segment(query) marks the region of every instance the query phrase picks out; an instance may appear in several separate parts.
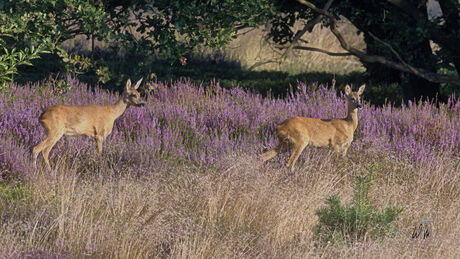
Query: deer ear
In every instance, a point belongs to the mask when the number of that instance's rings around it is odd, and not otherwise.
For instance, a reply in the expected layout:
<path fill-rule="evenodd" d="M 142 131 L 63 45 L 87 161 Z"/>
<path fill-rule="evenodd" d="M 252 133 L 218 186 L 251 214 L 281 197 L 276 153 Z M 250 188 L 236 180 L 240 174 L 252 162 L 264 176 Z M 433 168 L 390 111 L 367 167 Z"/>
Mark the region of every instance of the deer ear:
<path fill-rule="evenodd" d="M 345 88 L 345 93 L 347 96 L 351 94 L 352 90 L 350 86 L 350 85 L 347 84 Z"/>
<path fill-rule="evenodd" d="M 137 80 L 137 82 L 133 88 L 136 89 L 138 89 L 143 79 L 142 77 L 138 82 Z"/>
<path fill-rule="evenodd" d="M 366 85 L 364 84 L 359 88 L 358 93 L 358 95 L 362 95 L 363 91 L 364 92 Z"/>
<path fill-rule="evenodd" d="M 127 89 L 131 88 L 131 81 L 129 78 L 126 83 L 125 89 Z"/>

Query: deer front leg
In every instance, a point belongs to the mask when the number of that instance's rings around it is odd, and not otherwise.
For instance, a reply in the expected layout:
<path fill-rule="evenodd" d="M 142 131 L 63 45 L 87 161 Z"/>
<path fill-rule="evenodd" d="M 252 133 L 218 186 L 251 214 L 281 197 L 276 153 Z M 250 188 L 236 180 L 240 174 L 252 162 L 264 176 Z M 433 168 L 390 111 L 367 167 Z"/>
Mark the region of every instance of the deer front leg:
<path fill-rule="evenodd" d="M 103 146 L 102 146 L 104 138 L 103 136 L 98 135 L 96 136 L 95 136 L 97 147 L 99 157 L 100 155 L 101 157 L 102 153 Z"/>
<path fill-rule="evenodd" d="M 334 146 L 334 149 L 337 155 L 337 158 L 339 158 L 339 157 L 345 160 L 347 160 L 346 156 L 349 145 L 343 144 L 342 145 L 338 145 Z"/>

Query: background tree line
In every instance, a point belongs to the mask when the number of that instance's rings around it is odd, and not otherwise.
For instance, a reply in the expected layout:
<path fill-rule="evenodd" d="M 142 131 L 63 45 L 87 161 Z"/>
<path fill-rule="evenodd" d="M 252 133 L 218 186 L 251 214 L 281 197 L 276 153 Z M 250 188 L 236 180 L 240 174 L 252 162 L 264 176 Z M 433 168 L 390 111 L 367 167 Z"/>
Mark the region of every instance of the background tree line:
<path fill-rule="evenodd" d="M 439 94 L 441 83 L 454 91 L 460 88 L 460 54 L 457 45 L 460 39 L 460 3 L 455 0 L 438 0 L 442 14 L 436 17 L 427 16 L 427 0 L 375 0 L 365 1 L 345 0 L 311 1 L 225 0 L 191 1 L 176 0 L 170 1 L 136 0 L 128 1 L 106 0 L 12 0 L 0 2 L 0 77 L 3 87 L 10 81 L 20 65 L 32 65 L 32 60 L 49 53 L 57 54 L 69 71 L 80 73 L 93 73 L 104 83 L 119 73 L 107 64 L 107 56 L 95 55 L 93 50 L 88 58 L 74 53 L 68 53 L 60 47 L 63 42 L 82 34 L 91 40 L 94 49 L 94 40 L 116 43 L 111 45 L 106 54 L 116 55 L 123 50 L 136 61 L 132 73 L 143 75 L 155 60 L 169 60 L 172 65 L 179 57 L 190 55 L 195 51 L 204 47 L 216 49 L 225 47 L 232 39 L 237 38 L 244 29 L 265 26 L 267 30 L 266 39 L 280 52 L 277 57 L 257 63 L 251 68 L 270 62 L 282 62 L 294 52 L 309 51 L 318 51 L 331 55 L 352 55 L 358 57 L 367 69 L 366 76 L 370 82 L 397 82 L 402 86 L 405 99 L 432 98 Z M 333 53 L 323 49 L 311 48 L 302 36 L 319 23 L 329 28 L 339 41 L 345 52 Z M 337 21 L 344 18 L 348 19 L 363 33 L 367 47 L 365 51 L 354 49 L 336 27 Z"/>

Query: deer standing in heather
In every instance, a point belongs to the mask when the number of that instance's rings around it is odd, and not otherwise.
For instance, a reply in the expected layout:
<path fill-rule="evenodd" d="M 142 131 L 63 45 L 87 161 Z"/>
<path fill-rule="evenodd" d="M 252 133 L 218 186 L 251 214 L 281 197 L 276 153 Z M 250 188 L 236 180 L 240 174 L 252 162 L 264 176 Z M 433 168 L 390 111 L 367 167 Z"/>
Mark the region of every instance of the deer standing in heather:
<path fill-rule="evenodd" d="M 277 136 L 279 140 L 278 146 L 262 154 L 263 162 L 273 158 L 281 152 L 288 150 L 293 150 L 286 165 L 293 172 L 295 163 L 306 146 L 309 145 L 317 147 L 331 147 L 340 155 L 344 158 L 353 138 L 354 133 L 358 125 L 358 116 L 357 111 L 361 106 L 361 97 L 366 85 L 362 85 L 357 92 L 353 92 L 350 86 L 346 85 L 345 90 L 347 109 L 347 114 L 346 118 L 340 119 L 322 119 L 302 117 L 295 117 L 287 119 L 277 126 Z"/>
<path fill-rule="evenodd" d="M 40 143 L 33 148 L 33 161 L 36 166 L 36 161 L 40 151 L 49 170 L 51 167 L 48 159 L 49 153 L 58 140 L 64 135 L 84 135 L 92 137 L 96 140 L 98 154 L 101 155 L 102 151 L 102 144 L 104 140 L 112 131 L 115 120 L 122 115 L 127 108 L 131 105 L 138 106 L 142 106 L 145 104 L 141 99 L 140 93 L 137 90 L 142 81 L 142 78 L 132 87 L 130 79 L 128 79 L 124 90 L 120 98 L 115 104 L 106 106 L 100 105 L 77 106 L 71 105 L 57 105 L 49 107 L 43 112 L 39 118 L 40 123 L 44 127 L 47 137 Z"/>

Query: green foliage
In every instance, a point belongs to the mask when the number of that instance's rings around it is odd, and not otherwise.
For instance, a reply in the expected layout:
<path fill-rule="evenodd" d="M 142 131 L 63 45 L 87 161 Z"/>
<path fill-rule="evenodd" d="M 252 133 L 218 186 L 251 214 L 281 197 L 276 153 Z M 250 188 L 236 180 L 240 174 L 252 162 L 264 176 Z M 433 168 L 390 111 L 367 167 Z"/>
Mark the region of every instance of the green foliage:
<path fill-rule="evenodd" d="M 5 204 L 18 200 L 20 200 L 27 196 L 27 190 L 25 187 L 17 185 L 10 184 L 0 183 L 0 205 L 4 203 Z"/>
<path fill-rule="evenodd" d="M 138 50 L 150 54 L 154 51 L 159 51 L 162 56 L 172 60 L 176 60 L 179 56 L 191 53 L 192 50 L 206 46 L 214 48 L 221 48 L 231 40 L 237 37 L 238 30 L 247 27 L 257 27 L 264 22 L 267 13 L 275 12 L 272 1 L 262 0 L 245 1 L 241 0 L 203 1 L 185 1 L 181 0 L 167 1 L 155 1 L 132 1 L 138 4 L 132 6 L 133 10 L 139 23 L 136 31 L 141 34 L 138 43 Z"/>
<path fill-rule="evenodd" d="M 84 0 L 64 0 L 60 1 L 52 0 L 17 0 L 7 2 L 0 5 L 0 16 L 6 24 L 12 25 L 15 29 L 14 36 L 19 41 L 29 40 L 30 41 L 37 41 L 41 39 L 48 39 L 53 43 L 53 47 L 59 46 L 59 44 L 66 40 L 81 34 L 89 36 L 93 36 L 101 40 L 106 38 L 110 31 L 109 25 L 111 20 L 110 15 L 104 4 L 107 1 L 95 0 L 88 1 Z"/>
<path fill-rule="evenodd" d="M 162 0 L 158 1 L 146 0 L 121 1 L 105 0 L 17 0 L 0 2 L 0 35 L 7 34 L 12 38 L 2 43 L 10 53 L 13 49 L 21 54 L 15 56 L 5 55 L 3 69 L 11 75 L 18 65 L 30 63 L 26 57 L 36 58 L 35 53 L 29 53 L 32 46 L 43 46 L 43 50 L 48 50 L 60 56 L 64 64 L 65 72 L 96 76 L 98 82 L 123 81 L 127 75 L 119 73 L 119 60 L 124 60 L 129 67 L 130 75 L 144 75 L 151 72 L 153 64 L 157 63 L 159 59 L 167 59 L 172 68 L 181 56 L 190 57 L 195 51 L 205 47 L 216 49 L 222 48 L 241 33 L 249 29 L 265 25 L 267 29 L 267 39 L 281 48 L 288 46 L 299 31 L 297 25 L 311 21 L 317 14 L 297 1 L 239 0 L 204 1 Z M 458 21 L 458 3 L 453 0 L 441 1 L 444 16 L 430 21 L 426 16 L 426 1 L 416 1 L 412 9 L 397 8 L 389 2 L 348 0 L 333 3 L 330 11 L 338 16 L 344 16 L 353 22 L 365 35 L 368 53 L 381 55 L 390 60 L 398 61 L 389 49 L 372 39 L 368 34 L 371 32 L 381 38 L 399 52 L 406 61 L 418 67 L 434 72 L 441 68 L 451 73 L 455 66 L 460 68 L 460 58 L 457 65 L 456 60 L 459 55 L 456 44 L 459 40 Z M 387 83 L 404 82 L 416 96 L 421 92 L 433 97 L 440 86 L 425 84 L 394 71 L 387 71 L 367 65 L 370 80 L 381 79 Z M 91 40 L 91 55 L 79 53 L 65 53 L 59 47 L 65 40 L 72 39 L 79 35 L 84 35 Z M 104 57 L 94 55 L 94 39 L 110 43 L 110 48 Z M 433 55 L 428 44 L 430 39 L 439 45 L 439 50 Z M 322 8 L 324 2 L 312 1 Z M 115 67 L 111 60 L 118 60 Z M 309 44 L 301 40 L 300 44 Z M 450 85 L 443 88 L 451 89 Z"/>
<path fill-rule="evenodd" d="M 58 48 L 58 54 L 62 59 L 62 60 L 65 64 L 65 68 L 66 72 L 68 72 L 72 74 L 82 74 L 88 71 L 92 65 L 91 61 L 89 58 L 82 55 L 74 54 L 70 54 L 66 51 L 60 48 Z"/>
<path fill-rule="evenodd" d="M 8 49 L 5 40 L 1 38 L 6 36 L 5 34 L 3 35 L 0 34 L 0 93 L 7 87 L 8 82 L 12 81 L 14 74 L 17 74 L 18 66 L 25 65 L 32 66 L 31 60 L 39 58 L 41 53 L 46 53 L 46 51 L 43 44 L 38 45 L 36 48 L 32 45 L 30 48 L 26 47 L 23 49 L 15 49 L 17 48 Z"/>
<path fill-rule="evenodd" d="M 319 222 L 314 228 L 314 234 L 322 244 L 330 242 L 335 243 L 347 241 L 350 242 L 364 241 L 368 239 L 381 239 L 395 231 L 394 222 L 402 211 L 400 207 L 389 206 L 383 210 L 378 210 L 371 202 L 368 197 L 369 190 L 372 180 L 372 175 L 373 171 L 378 170 L 378 165 L 373 165 L 368 168 L 367 174 L 356 177 L 355 191 L 352 204 L 348 205 L 341 205 L 340 199 L 335 194 L 326 200 L 327 207 L 317 210 L 316 213 L 319 218 Z"/>
<path fill-rule="evenodd" d="M 113 34 L 112 29 L 108 26 L 116 20 L 110 17 L 115 14 L 111 10 L 117 7 L 110 1 L 93 0 L 89 1 L 83 0 L 66 0 L 62 1 L 50 0 L 17 0 L 17 1 L 0 2 L 0 87 L 4 88 L 7 82 L 12 80 L 12 75 L 17 72 L 18 65 L 32 65 L 31 60 L 39 58 L 42 53 L 56 52 L 62 59 L 65 65 L 65 71 L 76 74 L 89 72 L 91 68 L 97 69 L 100 67 L 91 63 L 90 59 L 78 54 L 70 54 L 58 47 L 66 39 L 71 39 L 78 35 L 85 35 L 89 38 L 101 40 L 108 40 Z M 102 76 L 102 80 L 106 81 L 109 74 L 105 72 Z"/>

